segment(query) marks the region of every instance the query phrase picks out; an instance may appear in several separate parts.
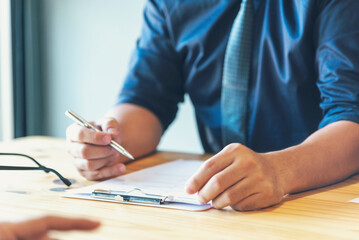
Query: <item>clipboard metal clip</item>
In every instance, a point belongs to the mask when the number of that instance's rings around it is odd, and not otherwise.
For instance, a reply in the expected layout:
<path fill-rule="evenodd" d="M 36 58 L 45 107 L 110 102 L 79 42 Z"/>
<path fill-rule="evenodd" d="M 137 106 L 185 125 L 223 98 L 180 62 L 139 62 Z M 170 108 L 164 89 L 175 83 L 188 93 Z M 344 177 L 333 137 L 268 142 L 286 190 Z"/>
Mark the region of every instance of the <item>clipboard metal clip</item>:
<path fill-rule="evenodd" d="M 116 191 L 100 189 L 96 189 L 92 192 L 91 196 L 95 198 L 105 199 L 112 200 L 120 202 L 131 202 L 135 203 L 156 204 L 164 204 L 165 200 L 169 197 L 160 195 L 147 193 L 138 188 L 135 188 L 131 190 L 126 192 L 127 191 Z"/>

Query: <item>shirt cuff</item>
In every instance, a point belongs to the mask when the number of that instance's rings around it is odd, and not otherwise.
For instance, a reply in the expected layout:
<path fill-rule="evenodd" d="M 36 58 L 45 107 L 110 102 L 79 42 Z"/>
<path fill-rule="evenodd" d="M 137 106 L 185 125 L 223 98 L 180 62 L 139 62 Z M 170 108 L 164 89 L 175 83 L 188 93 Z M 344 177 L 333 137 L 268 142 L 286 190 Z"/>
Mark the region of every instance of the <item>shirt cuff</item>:
<path fill-rule="evenodd" d="M 359 124 L 359 108 L 358 108 L 337 107 L 328 111 L 328 112 L 322 120 L 319 125 L 319 129 L 320 129 L 330 124 L 335 122 L 344 120 L 354 122 Z"/>

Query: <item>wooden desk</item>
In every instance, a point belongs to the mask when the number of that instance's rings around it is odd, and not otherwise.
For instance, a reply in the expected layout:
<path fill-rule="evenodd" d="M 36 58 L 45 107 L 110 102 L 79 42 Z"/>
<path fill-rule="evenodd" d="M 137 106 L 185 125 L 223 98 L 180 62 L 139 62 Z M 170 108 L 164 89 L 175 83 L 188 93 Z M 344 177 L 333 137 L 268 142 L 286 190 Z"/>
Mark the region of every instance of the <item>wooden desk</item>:
<path fill-rule="evenodd" d="M 59 196 L 59 192 L 50 191 L 49 189 L 63 187 L 52 182 L 58 178 L 53 174 L 47 174 L 36 171 L 0 171 L 0 221 L 8 220 L 20 220 L 46 214 L 52 214 L 66 216 L 81 216 L 101 220 L 103 224 L 100 229 L 90 233 L 77 232 L 65 233 L 54 233 L 55 237 L 62 239 L 207 239 L 359 239 L 359 204 L 348 203 L 348 201 L 359 196 L 359 176 L 355 176 L 345 181 L 335 185 L 291 196 L 281 204 L 275 207 L 253 212 L 237 212 L 230 209 L 220 210 L 213 209 L 202 212 L 193 212 L 138 206 L 63 198 Z M 11 151 L 29 154 L 37 159 L 47 167 L 53 167 L 66 177 L 76 179 L 76 183 L 73 187 L 85 186 L 94 183 L 85 180 L 78 174 L 65 150 L 65 140 L 42 137 L 30 137 L 8 142 L 0 143 L 0 152 L 7 152 Z M 180 158 L 187 159 L 205 159 L 209 156 L 174 153 L 159 153 L 128 165 L 129 172 L 138 169 Z M 5 157 L 0 157 L 0 165 L 5 162 Z M 14 161 L 25 162 L 18 159 Z"/>

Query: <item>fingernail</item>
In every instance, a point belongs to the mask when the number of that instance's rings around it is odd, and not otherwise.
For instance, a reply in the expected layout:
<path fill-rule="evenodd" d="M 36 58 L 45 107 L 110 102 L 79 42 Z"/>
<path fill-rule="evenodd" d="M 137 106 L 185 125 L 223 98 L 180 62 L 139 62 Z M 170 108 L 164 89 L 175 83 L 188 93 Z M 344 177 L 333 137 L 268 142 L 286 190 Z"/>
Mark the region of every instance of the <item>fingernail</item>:
<path fill-rule="evenodd" d="M 193 191 L 190 185 L 191 184 L 186 184 L 185 187 L 186 192 L 190 194 L 193 194 Z"/>
<path fill-rule="evenodd" d="M 126 171 L 126 167 L 123 165 L 119 165 L 118 168 L 119 172 L 121 173 Z"/>
<path fill-rule="evenodd" d="M 101 225 L 101 222 L 94 220 L 90 220 L 91 222 L 91 227 L 96 228 Z"/>
<path fill-rule="evenodd" d="M 201 198 L 198 196 L 197 199 L 200 204 L 205 204 L 208 202 L 206 202 Z"/>
<path fill-rule="evenodd" d="M 112 128 L 109 128 L 107 131 L 108 133 L 113 134 L 117 134 L 118 133 L 116 129 Z"/>
<path fill-rule="evenodd" d="M 199 199 L 198 198 L 198 202 L 203 205 L 206 204 L 205 202 Z"/>

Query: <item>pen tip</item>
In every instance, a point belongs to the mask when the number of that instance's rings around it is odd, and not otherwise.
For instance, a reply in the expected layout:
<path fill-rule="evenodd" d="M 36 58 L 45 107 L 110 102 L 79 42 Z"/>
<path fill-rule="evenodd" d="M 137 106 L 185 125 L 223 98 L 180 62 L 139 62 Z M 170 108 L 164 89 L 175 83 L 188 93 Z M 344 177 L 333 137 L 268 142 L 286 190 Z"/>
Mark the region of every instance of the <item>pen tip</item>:
<path fill-rule="evenodd" d="M 132 160 L 134 160 L 134 158 L 130 153 L 126 152 L 126 156 Z"/>

